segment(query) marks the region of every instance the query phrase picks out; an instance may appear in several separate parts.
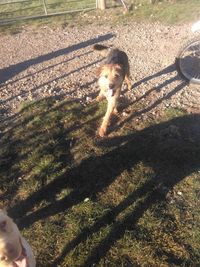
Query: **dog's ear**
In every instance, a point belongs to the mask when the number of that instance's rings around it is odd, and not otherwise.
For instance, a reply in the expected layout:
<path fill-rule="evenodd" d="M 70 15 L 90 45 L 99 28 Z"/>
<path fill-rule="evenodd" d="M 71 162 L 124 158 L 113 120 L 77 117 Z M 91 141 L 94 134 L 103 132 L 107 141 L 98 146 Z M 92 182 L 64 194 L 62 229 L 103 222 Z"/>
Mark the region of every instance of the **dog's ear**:
<path fill-rule="evenodd" d="M 122 71 L 122 66 L 118 64 L 115 64 L 115 69 L 120 72 Z"/>

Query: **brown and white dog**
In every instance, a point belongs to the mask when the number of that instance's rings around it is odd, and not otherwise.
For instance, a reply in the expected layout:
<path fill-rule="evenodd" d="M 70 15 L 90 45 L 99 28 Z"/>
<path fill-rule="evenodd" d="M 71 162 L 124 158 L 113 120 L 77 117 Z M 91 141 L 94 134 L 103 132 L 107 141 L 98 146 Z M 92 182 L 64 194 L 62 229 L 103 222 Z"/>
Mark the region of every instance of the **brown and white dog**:
<path fill-rule="evenodd" d="M 21 235 L 17 226 L 9 216 L 1 209 L 0 210 L 0 267 L 35 267 L 36 265 L 35 257 L 34 256 L 32 250 L 30 246 L 27 242 Z"/>
<path fill-rule="evenodd" d="M 130 69 L 127 55 L 125 52 L 118 49 L 114 49 L 98 44 L 94 44 L 93 49 L 99 51 L 103 56 L 107 55 L 104 63 L 99 69 L 98 67 L 97 73 L 99 77 L 98 81 L 100 89 L 100 92 L 97 98 L 98 102 L 104 98 L 106 98 L 108 103 L 107 110 L 102 123 L 99 130 L 99 134 L 102 138 L 106 134 L 107 130 L 111 117 L 113 113 L 117 114 L 117 106 L 118 100 L 120 96 L 122 85 L 124 81 L 127 85 L 128 89 L 131 89 L 130 73 Z"/>

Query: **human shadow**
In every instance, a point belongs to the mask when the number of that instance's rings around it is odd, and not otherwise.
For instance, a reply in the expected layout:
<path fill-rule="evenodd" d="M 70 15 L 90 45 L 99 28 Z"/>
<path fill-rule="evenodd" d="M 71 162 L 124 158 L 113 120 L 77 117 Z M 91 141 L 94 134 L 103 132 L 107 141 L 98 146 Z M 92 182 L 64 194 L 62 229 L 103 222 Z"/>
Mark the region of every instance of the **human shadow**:
<path fill-rule="evenodd" d="M 92 251 L 82 266 L 87 267 L 98 263 L 106 254 L 114 243 L 124 235 L 125 231 L 134 227 L 145 212 L 158 202 L 165 201 L 166 196 L 174 187 L 178 183 L 186 177 L 196 171 L 200 168 L 200 115 L 187 115 L 170 120 L 124 136 L 111 138 L 99 142 L 98 145 L 112 148 L 112 150 L 100 156 L 93 155 L 81 161 L 79 165 L 73 167 L 62 175 L 48 184 L 44 186 L 36 192 L 11 208 L 10 213 L 18 220 L 21 228 L 30 226 L 37 221 L 67 210 L 71 207 L 78 204 L 88 197 L 91 199 L 96 199 L 97 194 L 103 191 L 120 175 L 126 170 L 130 170 L 138 163 L 142 161 L 153 169 L 156 175 L 152 177 L 137 189 L 130 193 L 128 197 L 117 206 L 112 209 L 95 222 L 93 226 L 83 229 L 81 233 L 66 245 L 61 254 L 50 266 L 57 266 L 72 249 L 91 235 L 97 232 L 106 225 L 115 222 L 116 216 L 137 201 L 136 205 L 121 221 L 114 224 L 110 232 Z M 68 195 L 59 200 L 55 198 L 56 194 L 68 186 L 73 189 Z M 34 206 L 44 200 L 48 200 L 48 204 L 44 207 L 32 212 L 30 212 Z"/>
<path fill-rule="evenodd" d="M 102 42 L 110 39 L 114 37 L 114 34 L 110 33 L 106 33 L 108 34 L 101 35 L 97 37 L 88 40 L 75 44 L 63 49 L 60 49 L 56 51 L 46 54 L 18 63 L 2 69 L 0 71 L 0 84 L 5 82 L 26 69 L 31 66 L 42 63 L 42 62 L 47 61 L 60 56 L 86 47 L 94 44 L 98 42 Z"/>

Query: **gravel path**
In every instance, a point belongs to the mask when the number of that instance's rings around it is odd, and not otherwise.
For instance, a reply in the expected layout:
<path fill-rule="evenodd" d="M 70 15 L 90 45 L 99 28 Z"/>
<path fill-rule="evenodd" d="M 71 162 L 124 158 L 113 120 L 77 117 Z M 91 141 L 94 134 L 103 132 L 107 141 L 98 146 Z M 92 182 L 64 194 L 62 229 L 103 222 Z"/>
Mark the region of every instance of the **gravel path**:
<path fill-rule="evenodd" d="M 118 47 L 126 51 L 130 59 L 131 75 L 134 86 L 132 91 L 125 91 L 122 98 L 129 102 L 137 100 L 145 103 L 146 109 L 146 113 L 153 114 L 170 106 L 184 108 L 192 112 L 199 112 L 200 85 L 186 85 L 177 74 L 174 64 L 175 58 L 182 44 L 191 38 L 190 25 L 174 26 L 165 26 L 157 23 L 153 24 L 144 24 L 130 23 L 129 25 L 123 26 L 90 26 L 52 29 L 48 27 L 41 28 L 37 31 L 30 28 L 24 28 L 20 33 L 13 35 L 0 35 L 0 41 L 1 45 L 0 54 L 1 59 L 0 66 L 0 118 L 1 122 L 8 122 L 17 111 L 21 103 L 28 100 L 37 99 L 54 95 L 61 95 L 72 98 L 79 98 L 81 102 L 88 104 L 93 99 L 98 90 L 95 73 L 95 68 L 100 64 L 102 59 L 97 53 L 92 51 L 92 45 L 97 42 L 101 42 Z"/>

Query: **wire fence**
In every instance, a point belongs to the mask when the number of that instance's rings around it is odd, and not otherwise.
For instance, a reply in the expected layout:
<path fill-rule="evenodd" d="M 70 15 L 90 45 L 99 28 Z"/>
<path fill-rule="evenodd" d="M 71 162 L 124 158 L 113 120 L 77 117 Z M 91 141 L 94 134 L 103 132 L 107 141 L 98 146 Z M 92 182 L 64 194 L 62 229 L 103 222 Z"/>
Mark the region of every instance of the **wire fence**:
<path fill-rule="evenodd" d="M 23 20 L 30 19 L 39 18 L 57 15 L 66 14 L 70 14 L 79 12 L 83 11 L 87 11 L 96 9 L 96 0 L 17 0 L 19 1 L 13 0 L 0 0 L 0 24 L 5 24 L 19 20 Z"/>

